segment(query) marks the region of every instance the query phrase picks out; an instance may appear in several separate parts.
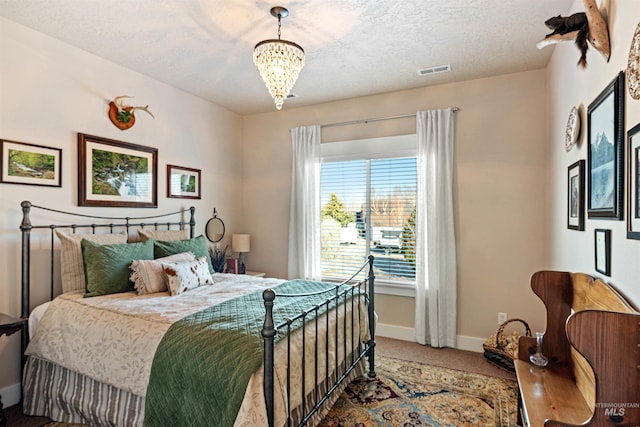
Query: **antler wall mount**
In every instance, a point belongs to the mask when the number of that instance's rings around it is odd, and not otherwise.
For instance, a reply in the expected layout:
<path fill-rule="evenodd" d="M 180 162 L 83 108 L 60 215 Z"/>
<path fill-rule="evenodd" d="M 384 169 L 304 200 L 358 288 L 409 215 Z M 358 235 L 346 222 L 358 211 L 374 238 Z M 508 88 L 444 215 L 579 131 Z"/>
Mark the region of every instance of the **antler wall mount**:
<path fill-rule="evenodd" d="M 144 111 L 149 114 L 153 118 L 155 118 L 153 114 L 148 110 L 148 105 L 143 107 L 141 106 L 133 107 L 135 106 L 124 105 L 122 101 L 123 98 L 131 98 L 133 97 L 124 95 L 115 97 L 109 104 L 109 110 L 108 115 L 112 123 L 121 130 L 126 130 L 132 127 L 135 123 L 134 111 L 139 110 Z"/>

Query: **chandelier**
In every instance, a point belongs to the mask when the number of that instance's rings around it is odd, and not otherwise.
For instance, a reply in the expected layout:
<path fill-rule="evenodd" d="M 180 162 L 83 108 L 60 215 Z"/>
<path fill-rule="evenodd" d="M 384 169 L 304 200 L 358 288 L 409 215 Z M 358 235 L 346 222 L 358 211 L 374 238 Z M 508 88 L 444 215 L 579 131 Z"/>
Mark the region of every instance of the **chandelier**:
<path fill-rule="evenodd" d="M 270 9 L 271 15 L 278 18 L 278 39 L 270 39 L 262 41 L 255 45 L 253 56 L 254 63 L 257 67 L 267 87 L 270 94 L 273 98 L 277 109 L 281 110 L 285 99 L 291 90 L 297 79 L 300 71 L 303 67 L 305 63 L 304 50 L 297 44 L 293 42 L 285 40 L 281 40 L 281 19 L 287 17 L 289 13 L 287 8 L 277 6 Z"/>

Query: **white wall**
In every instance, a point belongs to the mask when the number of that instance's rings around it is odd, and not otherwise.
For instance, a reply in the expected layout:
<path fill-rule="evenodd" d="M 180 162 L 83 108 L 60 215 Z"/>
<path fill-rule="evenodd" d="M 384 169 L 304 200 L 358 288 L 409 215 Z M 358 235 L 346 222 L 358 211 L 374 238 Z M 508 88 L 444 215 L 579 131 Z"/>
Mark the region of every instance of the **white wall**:
<path fill-rule="evenodd" d="M 72 47 L 0 17 L 0 138 L 62 149 L 62 188 L 7 184 L 0 184 L 0 312 L 20 316 L 20 202 L 27 199 L 36 204 L 63 210 L 81 211 L 88 214 L 140 216 L 176 211 L 181 207 L 196 206 L 196 233 L 200 235 L 215 206 L 231 233 L 239 227 L 240 202 L 238 198 L 242 168 L 240 147 L 242 122 L 239 116 L 215 105 Z M 77 208 L 77 132 L 158 148 L 158 209 Z M 19 339 L 18 334 L 0 338 L 0 390 L 5 406 L 15 401 L 19 376 Z M 202 170 L 202 200 L 170 199 L 166 197 L 166 163 Z M 136 125 L 127 131 L 119 131 L 107 118 L 108 100 L 119 95 L 132 95 L 134 105 L 148 105 L 156 120 L 142 112 L 136 113 Z"/>
<path fill-rule="evenodd" d="M 550 134 L 548 148 L 550 154 L 549 181 L 549 190 L 551 194 L 551 204 L 548 215 L 550 222 L 549 232 L 550 240 L 551 268 L 571 271 L 579 271 L 602 277 L 628 297 L 636 306 L 640 306 L 640 241 L 626 239 L 627 176 L 626 132 L 640 122 L 640 100 L 632 100 L 625 86 L 625 117 L 624 122 L 625 140 L 624 221 L 585 218 L 585 231 L 568 230 L 566 226 L 567 167 L 581 159 L 587 160 L 587 108 L 619 72 L 626 69 L 632 36 L 640 20 L 640 2 L 629 0 L 598 2 L 604 5 L 602 12 L 608 19 L 611 47 L 611 56 L 608 63 L 595 49 L 590 48 L 587 55 L 588 66 L 583 70 L 575 65 L 580 54 L 572 43 L 557 45 L 548 69 L 550 106 L 549 111 Z M 611 278 L 606 278 L 595 271 L 594 258 L 594 228 L 612 229 L 612 245 Z M 582 106 L 582 131 L 578 145 L 569 152 L 565 152 L 563 135 L 571 106 Z M 572 12 L 584 11 L 582 1 L 576 0 Z"/>
<path fill-rule="evenodd" d="M 458 336 L 476 338 L 475 346 L 496 330 L 498 311 L 528 320 L 537 330 L 544 326 L 542 305 L 529 289 L 529 278 L 532 273 L 547 266 L 546 216 L 547 206 L 545 179 L 547 160 L 547 84 L 545 70 L 528 72 L 347 100 L 302 108 L 293 108 L 293 103 L 285 103 L 284 110 L 244 117 L 244 224 L 253 241 L 248 263 L 250 269 L 264 271 L 270 276 L 283 277 L 287 275 L 287 247 L 291 177 L 291 144 L 289 129 L 293 127 L 399 115 L 426 109 L 457 106 L 461 109 L 456 115 L 456 129 L 454 201 L 458 264 Z M 356 125 L 324 128 L 322 139 L 326 142 L 415 133 L 415 117 Z M 382 295 L 375 301 L 380 321 L 391 334 L 411 339 L 414 317 L 414 298 Z"/>

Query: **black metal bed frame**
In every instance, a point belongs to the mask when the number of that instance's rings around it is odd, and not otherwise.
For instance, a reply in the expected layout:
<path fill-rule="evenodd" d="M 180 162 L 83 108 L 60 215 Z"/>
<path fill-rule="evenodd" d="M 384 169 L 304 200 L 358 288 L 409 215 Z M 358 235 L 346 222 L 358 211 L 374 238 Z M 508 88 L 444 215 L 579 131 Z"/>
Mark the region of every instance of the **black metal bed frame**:
<path fill-rule="evenodd" d="M 313 406 L 308 413 L 303 414 L 299 426 L 306 425 L 311 418 L 343 383 L 365 356 L 368 360 L 368 377 L 375 377 L 375 329 L 373 256 L 369 256 L 365 264 L 349 279 L 339 284 L 333 285 L 315 294 L 329 293 L 333 294 L 322 303 L 303 311 L 295 317 L 274 325 L 273 310 L 275 298 L 282 298 L 306 296 L 312 294 L 278 294 L 270 288 L 262 292 L 266 312 L 262 333 L 264 344 L 264 392 L 268 423 L 270 427 L 274 426 L 274 338 L 280 329 L 286 331 L 287 351 L 287 400 L 291 397 L 290 368 L 290 345 L 291 329 L 295 322 L 304 322 L 309 315 L 315 317 L 314 367 L 315 387 L 309 394 L 313 394 Z M 129 234 L 131 227 L 162 229 L 176 227 L 183 229 L 188 226 L 190 238 L 194 238 L 195 218 L 195 207 L 165 214 L 135 217 L 117 217 L 90 215 L 68 212 L 35 205 L 28 201 L 22 201 L 21 206 L 23 215 L 20 227 L 22 235 L 22 259 L 21 263 L 22 277 L 22 296 L 21 317 L 26 322 L 30 314 L 31 264 L 31 230 L 46 229 L 50 230 L 50 300 L 54 299 L 54 280 L 55 276 L 54 245 L 56 229 L 72 229 L 74 233 L 78 230 L 89 229 L 95 234 L 97 229 L 108 229 L 109 233 L 123 229 Z M 31 208 L 72 216 L 103 221 L 99 223 L 32 225 L 30 217 Z M 318 378 L 318 332 L 319 312 L 323 307 L 328 309 L 324 317 L 327 327 L 325 338 L 325 373 L 327 378 L 322 379 Z M 334 342 L 335 348 L 335 372 L 329 374 L 329 316 L 335 314 Z M 355 325 L 363 315 L 367 315 L 369 338 L 365 341 L 354 343 L 353 333 Z M 338 340 L 339 324 L 339 307 L 343 308 L 345 316 L 341 326 L 344 334 L 342 346 L 342 363 L 339 362 Z M 302 358 L 303 380 L 301 385 L 302 407 L 303 413 L 306 407 L 307 393 L 305 389 L 305 346 L 302 345 Z M 351 348 L 347 350 L 347 305 L 351 302 Z M 21 341 L 22 351 L 22 366 L 24 370 L 25 352 L 28 343 L 28 332 L 23 330 Z M 364 296 L 367 309 L 365 314 L 356 305 L 356 300 Z M 290 401 L 287 401 L 287 426 L 291 426 L 292 420 Z M 318 387 L 321 382 L 327 386 L 327 392 L 319 397 Z M 180 220 L 157 220 L 180 215 Z M 364 270 L 367 274 L 364 279 L 356 279 Z M 305 341 L 305 328 L 302 327 L 302 340 Z M 345 284 L 352 285 L 346 289 L 339 287 Z M 329 311 L 330 305 L 334 307 L 331 315 Z M 354 312 L 358 312 L 358 319 L 354 318 Z"/>

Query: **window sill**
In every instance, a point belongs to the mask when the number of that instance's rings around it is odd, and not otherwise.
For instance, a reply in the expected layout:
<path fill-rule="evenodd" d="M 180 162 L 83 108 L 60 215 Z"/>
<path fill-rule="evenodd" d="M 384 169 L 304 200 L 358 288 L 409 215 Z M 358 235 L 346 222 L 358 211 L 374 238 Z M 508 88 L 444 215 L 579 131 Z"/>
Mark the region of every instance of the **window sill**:
<path fill-rule="evenodd" d="M 390 282 L 376 281 L 375 286 L 375 293 L 378 294 L 390 295 L 408 297 L 415 298 L 415 285 L 403 285 Z"/>
<path fill-rule="evenodd" d="M 401 284 L 389 281 L 377 280 L 375 283 L 375 293 L 380 294 L 415 298 L 415 284 L 408 285 L 406 284 Z M 342 281 L 336 278 L 323 277 L 321 280 L 326 282 L 339 283 Z"/>

